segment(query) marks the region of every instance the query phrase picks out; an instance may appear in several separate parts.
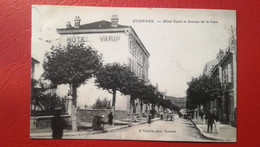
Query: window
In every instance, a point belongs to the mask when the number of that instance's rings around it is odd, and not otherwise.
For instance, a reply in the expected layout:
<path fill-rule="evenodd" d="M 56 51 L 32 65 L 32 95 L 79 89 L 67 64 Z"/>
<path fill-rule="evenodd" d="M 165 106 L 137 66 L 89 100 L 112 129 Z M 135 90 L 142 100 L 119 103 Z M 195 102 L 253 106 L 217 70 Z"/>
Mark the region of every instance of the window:
<path fill-rule="evenodd" d="M 228 81 L 228 66 L 225 66 L 223 69 L 223 83 L 227 83 Z"/>
<path fill-rule="evenodd" d="M 138 60 L 138 48 L 136 48 L 136 57 Z"/>
<path fill-rule="evenodd" d="M 130 52 L 132 52 L 132 47 L 133 49 L 132 45 L 132 42 L 130 40 Z"/>
<path fill-rule="evenodd" d="M 135 45 L 134 51 L 134 55 L 136 58 L 137 50 L 136 46 Z"/>
<path fill-rule="evenodd" d="M 143 73 L 141 66 L 140 69 L 140 76 L 142 79 L 143 75 L 142 77 Z"/>
<path fill-rule="evenodd" d="M 232 81 L 232 68 L 231 64 L 228 64 L 227 69 L 227 75 L 228 81 L 226 82 L 231 83 Z"/>
<path fill-rule="evenodd" d="M 137 75 L 139 78 L 139 65 L 137 63 Z"/>
<path fill-rule="evenodd" d="M 137 65 L 135 61 L 134 63 L 134 70 L 136 74 L 137 72 Z"/>
<path fill-rule="evenodd" d="M 129 66 L 131 69 L 131 65 L 132 63 L 131 58 L 129 58 Z"/>
<path fill-rule="evenodd" d="M 131 69 L 134 73 L 135 72 L 134 65 L 134 61 L 132 59 L 132 62 L 131 67 L 132 65 Z"/>
<path fill-rule="evenodd" d="M 222 77 L 223 81 L 223 83 L 227 83 L 226 82 L 225 76 L 226 78 L 225 73 L 225 67 L 222 72 L 223 79 Z"/>

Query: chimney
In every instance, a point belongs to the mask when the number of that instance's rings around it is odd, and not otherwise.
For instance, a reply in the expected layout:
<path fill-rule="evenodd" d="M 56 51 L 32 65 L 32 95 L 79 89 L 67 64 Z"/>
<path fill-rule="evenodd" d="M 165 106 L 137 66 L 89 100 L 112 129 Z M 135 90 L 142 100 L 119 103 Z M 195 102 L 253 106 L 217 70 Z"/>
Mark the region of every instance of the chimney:
<path fill-rule="evenodd" d="M 221 49 L 220 49 L 218 54 L 217 57 L 219 63 L 223 58 L 224 56 L 224 51 Z"/>
<path fill-rule="evenodd" d="M 80 22 L 81 20 L 79 16 L 76 16 L 74 20 L 75 24 L 76 25 L 73 27 L 78 28 L 80 27 Z"/>
<path fill-rule="evenodd" d="M 119 20 L 117 15 L 112 15 L 111 22 L 111 27 L 117 27 L 118 25 L 118 20 Z"/>
<path fill-rule="evenodd" d="M 71 28 L 72 27 L 70 21 L 68 21 L 66 25 L 66 28 Z"/>

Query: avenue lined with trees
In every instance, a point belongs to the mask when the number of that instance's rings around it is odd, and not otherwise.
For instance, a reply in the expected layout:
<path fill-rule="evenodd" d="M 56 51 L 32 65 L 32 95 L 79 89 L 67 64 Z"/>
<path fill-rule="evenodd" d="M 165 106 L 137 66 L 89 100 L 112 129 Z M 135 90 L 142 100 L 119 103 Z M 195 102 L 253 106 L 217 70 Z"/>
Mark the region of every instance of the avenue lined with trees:
<path fill-rule="evenodd" d="M 141 102 L 141 104 L 152 104 L 152 110 L 155 110 L 155 106 L 159 106 L 170 109 L 175 111 L 179 111 L 181 109 L 176 106 L 169 100 L 163 99 L 163 95 L 152 85 L 139 78 L 132 72 L 128 66 L 117 63 L 110 63 L 103 66 L 102 57 L 94 48 L 87 47 L 83 44 L 67 44 L 67 46 L 53 46 L 50 52 L 45 53 L 45 59 L 43 65 L 44 71 L 43 75 L 44 79 L 50 81 L 53 85 L 68 84 L 70 87 L 70 93 L 69 93 L 72 97 L 72 130 L 77 132 L 77 88 L 83 84 L 87 84 L 87 80 L 94 77 L 95 79 L 96 86 L 101 89 L 106 90 L 112 94 L 112 109 L 113 115 L 115 110 L 116 96 L 116 92 L 118 91 L 125 95 L 130 95 L 131 116 L 132 112 L 132 108 L 135 107 L 134 100 L 138 98 Z"/>

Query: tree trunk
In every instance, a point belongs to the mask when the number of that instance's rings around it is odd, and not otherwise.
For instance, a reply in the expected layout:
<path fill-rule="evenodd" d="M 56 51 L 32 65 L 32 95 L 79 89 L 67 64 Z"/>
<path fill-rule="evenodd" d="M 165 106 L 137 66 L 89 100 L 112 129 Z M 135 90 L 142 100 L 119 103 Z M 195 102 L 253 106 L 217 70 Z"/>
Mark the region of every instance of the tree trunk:
<path fill-rule="evenodd" d="M 133 109 L 133 113 L 137 113 L 136 110 L 136 105 L 135 100 L 132 101 Z"/>
<path fill-rule="evenodd" d="M 143 115 L 143 101 L 141 99 L 141 106 L 140 104 L 141 108 L 141 117 L 140 115 L 141 119 Z"/>
<path fill-rule="evenodd" d="M 71 86 L 72 90 L 72 111 L 71 115 L 72 121 L 72 131 L 76 132 L 78 131 L 77 128 L 77 87 L 74 85 Z"/>
<path fill-rule="evenodd" d="M 129 123 L 131 127 L 132 123 L 132 116 L 133 112 L 131 111 L 133 111 L 132 107 L 133 109 L 132 103 L 133 105 L 133 99 L 131 95 L 130 96 L 130 119 L 129 117 L 130 122 Z"/>
<path fill-rule="evenodd" d="M 113 119 L 112 123 L 114 126 L 114 122 L 115 114 L 114 116 L 115 112 L 115 108 L 116 98 L 116 89 L 111 90 L 113 91 L 112 105 L 112 111 Z"/>

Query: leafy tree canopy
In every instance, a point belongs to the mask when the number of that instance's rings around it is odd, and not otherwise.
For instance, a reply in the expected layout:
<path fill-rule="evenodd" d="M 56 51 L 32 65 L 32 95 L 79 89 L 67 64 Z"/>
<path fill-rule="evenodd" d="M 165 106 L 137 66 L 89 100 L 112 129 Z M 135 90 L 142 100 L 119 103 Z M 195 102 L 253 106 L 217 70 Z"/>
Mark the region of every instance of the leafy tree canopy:
<path fill-rule="evenodd" d="M 95 103 L 95 104 L 92 105 L 92 108 L 95 109 L 111 109 L 111 101 L 110 100 L 106 100 L 108 99 L 106 98 L 102 100 L 99 99 L 101 98 L 98 98 Z"/>
<path fill-rule="evenodd" d="M 96 80 L 95 81 L 96 85 L 100 88 L 108 91 L 113 94 L 113 90 L 120 90 L 127 85 L 128 80 L 129 80 L 127 75 L 129 74 L 129 70 L 127 66 L 123 65 L 121 65 L 118 63 L 110 63 L 112 64 L 107 64 L 100 69 L 96 76 Z"/>
<path fill-rule="evenodd" d="M 53 46 L 50 52 L 45 53 L 45 59 L 43 63 L 44 72 L 43 75 L 44 78 L 49 80 L 53 83 L 57 85 L 62 84 L 69 84 L 71 87 L 72 103 L 73 107 L 72 114 L 71 119 L 72 117 L 72 130 L 77 131 L 77 93 L 77 88 L 87 80 L 95 75 L 102 65 L 102 56 L 98 55 L 97 51 L 89 47 L 84 46 L 84 44 L 66 44 L 68 45 L 63 47 L 61 46 Z"/>
<path fill-rule="evenodd" d="M 43 65 L 44 70 L 43 77 L 45 77 L 45 79 L 49 79 L 51 81 L 55 84 L 72 84 L 77 87 L 84 83 L 85 81 L 93 76 L 102 65 L 102 56 L 98 55 L 97 51 L 93 49 L 90 47 L 85 47 L 84 44 L 69 44 L 65 47 L 59 46 L 52 46 L 51 51 L 46 53 L 45 55 L 45 59 Z"/>
<path fill-rule="evenodd" d="M 223 89 L 220 82 L 218 78 L 210 77 L 212 76 L 203 75 L 197 78 L 193 78 L 188 84 L 189 87 L 188 88 L 186 92 L 187 96 L 187 107 L 191 107 L 190 108 L 194 107 L 199 104 L 204 104 L 210 101 L 216 99 L 214 98 L 221 97 L 223 94 Z"/>
<path fill-rule="evenodd" d="M 32 111 L 31 114 L 33 115 L 38 111 L 49 113 L 53 113 L 55 108 L 56 107 L 60 106 L 63 108 L 65 107 L 65 103 L 61 100 L 53 90 L 51 87 L 47 86 L 47 84 L 40 81 L 40 82 L 33 79 L 31 79 L 31 105 L 32 103 L 31 110 Z"/>

